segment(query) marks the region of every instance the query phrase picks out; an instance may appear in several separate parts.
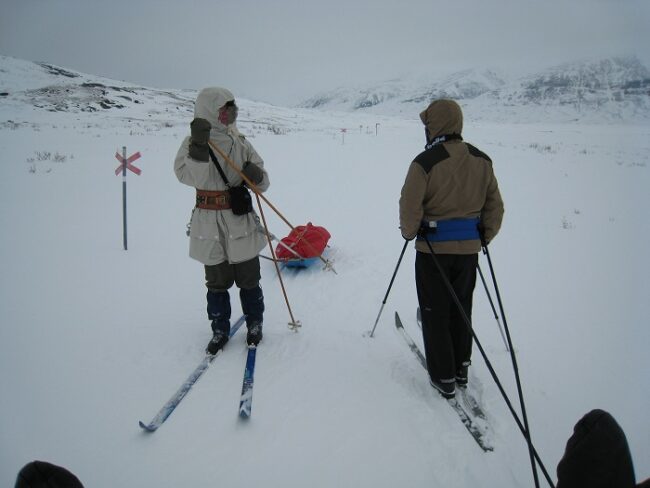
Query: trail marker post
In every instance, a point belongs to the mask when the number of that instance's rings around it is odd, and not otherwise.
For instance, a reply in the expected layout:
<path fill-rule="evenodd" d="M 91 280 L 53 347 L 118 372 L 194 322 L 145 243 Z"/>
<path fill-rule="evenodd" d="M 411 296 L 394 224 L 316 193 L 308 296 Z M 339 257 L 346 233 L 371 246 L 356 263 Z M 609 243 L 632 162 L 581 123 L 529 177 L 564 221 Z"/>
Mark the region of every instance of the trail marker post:
<path fill-rule="evenodd" d="M 122 175 L 122 191 L 123 213 L 123 242 L 124 250 L 128 250 L 127 241 L 127 201 L 126 170 L 128 169 L 137 175 L 141 175 L 141 170 L 132 164 L 131 163 L 141 157 L 140 152 L 137 152 L 127 158 L 126 155 L 126 148 L 125 145 L 122 149 L 122 156 L 117 151 L 115 154 L 116 159 L 121 163 L 115 170 L 116 177 L 121 171 Z"/>

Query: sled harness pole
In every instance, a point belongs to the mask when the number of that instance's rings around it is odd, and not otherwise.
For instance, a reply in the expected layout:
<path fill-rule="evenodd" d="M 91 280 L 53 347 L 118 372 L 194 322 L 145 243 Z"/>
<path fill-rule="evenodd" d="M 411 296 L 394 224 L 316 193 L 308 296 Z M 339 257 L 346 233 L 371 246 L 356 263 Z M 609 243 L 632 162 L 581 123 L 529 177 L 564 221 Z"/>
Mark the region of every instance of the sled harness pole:
<path fill-rule="evenodd" d="M 526 426 L 523 425 L 513 406 L 496 373 L 472 326 L 471 322 L 464 309 L 453 287 L 445 273 L 429 241 L 425 239 L 427 245 L 431 254 L 436 267 L 458 310 L 462 318 L 469 330 L 485 362 L 488 369 L 519 428 L 524 436 L 527 443 L 530 455 L 533 474 L 536 488 L 539 488 L 539 481 L 535 461 L 536 459 L 550 487 L 555 488 L 551 478 L 533 445 L 528 427 L 526 414 L 522 398 L 522 413 Z M 511 343 L 510 348 L 511 355 L 514 354 Z M 517 384 L 520 385 L 518 380 Z"/>
<path fill-rule="evenodd" d="M 277 241 L 279 245 L 288 251 L 292 254 L 298 259 L 302 260 L 306 259 L 298 253 L 291 247 L 286 244 L 281 240 L 277 239 L 277 237 L 276 236 L 271 234 L 271 239 Z"/>
<path fill-rule="evenodd" d="M 387 290 L 381 306 L 377 317 L 372 330 L 369 335 L 372 339 L 373 336 L 384 307 L 387 301 L 387 299 L 393 284 L 400 265 L 406 249 L 409 241 L 405 241 L 405 242 L 400 254 L 397 264 L 391 279 Z"/>
<path fill-rule="evenodd" d="M 496 320 L 507 352 L 510 351 L 502 326 L 490 293 L 488 287 L 481 269 L 480 265 L 477 264 L 477 269 L 479 273 L 482 282 L 485 290 L 492 309 L 495 319 Z"/>
<path fill-rule="evenodd" d="M 293 230 L 295 230 L 294 226 L 285 218 L 282 214 L 262 193 L 259 189 L 235 164 L 216 144 L 209 140 L 208 143 L 214 150 L 218 152 L 221 157 L 233 168 L 247 184 L 250 189 L 260 198 L 266 202 L 273 211 Z M 321 253 L 319 253 L 318 257 L 325 265 L 324 269 L 333 271 L 336 275 L 337 274 L 331 262 L 323 258 Z M 309 241 L 305 240 L 308 246 L 314 251 L 316 251 Z"/>
<path fill-rule="evenodd" d="M 277 275 L 279 279 L 282 291 L 289 313 L 291 320 L 289 323 L 289 328 L 295 331 L 302 326 L 300 322 L 295 320 L 291 308 L 281 274 L 273 247 L 270 233 L 268 229 L 265 217 L 259 196 L 256 192 L 256 197 L 258 206 L 264 227 L 265 233 L 273 260 Z"/>

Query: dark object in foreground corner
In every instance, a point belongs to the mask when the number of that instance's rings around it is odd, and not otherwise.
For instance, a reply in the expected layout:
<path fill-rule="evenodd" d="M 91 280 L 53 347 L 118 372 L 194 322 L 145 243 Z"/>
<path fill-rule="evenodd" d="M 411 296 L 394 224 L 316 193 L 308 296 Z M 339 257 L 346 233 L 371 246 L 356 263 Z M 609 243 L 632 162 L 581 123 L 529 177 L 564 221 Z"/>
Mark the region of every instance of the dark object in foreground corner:
<path fill-rule="evenodd" d="M 636 486 L 634 470 L 628 443 L 625 434 L 614 418 L 607 412 L 595 408 L 579 420 L 575 426 L 573 434 L 567 442 L 565 452 L 557 467 L 557 473 L 558 477 L 557 488 L 583 487 L 600 488 L 619 488 L 650 487 L 650 479 Z"/>
<path fill-rule="evenodd" d="M 44 461 L 32 461 L 24 466 L 18 474 L 16 481 L 15 488 L 83 488 L 82 484 L 77 477 L 66 469 Z"/>

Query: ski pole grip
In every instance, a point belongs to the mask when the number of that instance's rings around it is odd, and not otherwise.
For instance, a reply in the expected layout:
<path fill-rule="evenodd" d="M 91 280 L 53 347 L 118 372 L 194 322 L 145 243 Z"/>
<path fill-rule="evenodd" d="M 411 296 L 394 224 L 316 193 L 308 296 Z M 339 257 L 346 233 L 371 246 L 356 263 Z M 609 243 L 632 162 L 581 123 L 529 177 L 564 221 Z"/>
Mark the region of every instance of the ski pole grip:
<path fill-rule="evenodd" d="M 482 223 L 480 221 L 477 225 L 477 228 L 479 235 L 482 247 L 486 249 L 488 244 L 485 235 L 485 229 Z"/>

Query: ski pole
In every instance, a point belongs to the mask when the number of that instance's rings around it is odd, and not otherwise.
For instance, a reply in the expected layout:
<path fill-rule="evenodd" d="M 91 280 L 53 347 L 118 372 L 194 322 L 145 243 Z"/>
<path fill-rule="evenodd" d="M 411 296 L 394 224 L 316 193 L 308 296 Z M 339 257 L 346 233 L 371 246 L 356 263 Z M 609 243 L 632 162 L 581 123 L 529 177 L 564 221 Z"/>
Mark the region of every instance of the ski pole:
<path fill-rule="evenodd" d="M 235 164 L 216 144 L 209 140 L 208 142 L 211 147 L 221 155 L 224 159 L 239 175 L 247 184 L 250 189 L 260 198 L 265 201 L 274 212 L 293 230 L 295 230 L 294 226 L 285 218 L 282 214 L 262 193 L 259 189 Z M 318 257 L 325 265 L 325 269 L 330 270 L 337 274 L 331 262 L 323 258 L 319 252 Z M 305 241 L 308 246 L 311 247 L 312 251 L 317 252 L 309 241 Z"/>
<path fill-rule="evenodd" d="M 497 322 L 504 344 L 506 348 L 506 351 L 510 351 L 500 320 L 494 305 L 493 301 L 483 274 L 480 265 L 477 264 L 477 268 L 482 282 L 488 298 L 495 318 Z"/>
<path fill-rule="evenodd" d="M 296 321 L 293 315 L 281 274 L 275 253 L 272 244 L 270 231 L 269 232 L 259 195 L 256 194 L 258 207 L 259 208 L 271 254 L 279 281 L 280 281 L 281 288 L 288 310 L 291 320 L 288 325 L 290 329 L 296 331 L 301 325 L 300 321 Z"/>
<path fill-rule="evenodd" d="M 532 470 L 536 488 L 539 488 L 539 481 L 535 461 L 536 459 L 547 481 L 552 488 L 556 488 L 543 463 L 535 449 L 530 434 L 524 408 L 523 417 L 525 420 L 525 425 L 523 425 L 512 404 L 500 380 L 479 340 L 465 311 L 453 287 L 445 273 L 429 241 L 425 239 L 435 265 L 444 283 L 457 307 L 462 318 L 469 330 L 485 362 L 487 367 L 511 413 L 523 435 L 527 443 L 531 459 Z M 512 344 L 510 344 L 511 350 L 511 356 L 513 353 Z M 523 401 L 520 395 L 520 400 L 523 405 Z"/>
<path fill-rule="evenodd" d="M 372 339 L 375 329 L 382 313 L 394 281 L 404 254 L 409 241 L 405 241 L 405 242 L 400 254 L 397 264 L 391 279 L 377 317 L 372 330 L 369 335 Z"/>
<path fill-rule="evenodd" d="M 530 433 L 525 405 L 523 395 L 518 367 L 516 357 L 508 327 L 503 305 L 500 294 L 490 254 L 488 249 L 488 245 L 482 232 L 481 234 L 481 239 L 483 251 L 487 258 L 497 299 L 503 322 L 507 339 L 516 382 L 520 405 L 522 412 L 522 417 L 524 425 L 530 439 Z M 530 451 L 531 463 L 533 459 L 533 454 L 532 449 Z M 532 448 L 532 443 L 529 447 Z"/>

